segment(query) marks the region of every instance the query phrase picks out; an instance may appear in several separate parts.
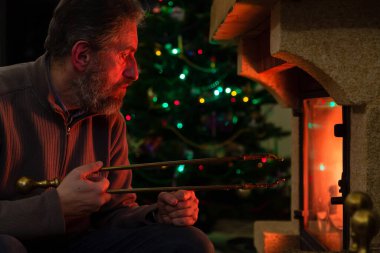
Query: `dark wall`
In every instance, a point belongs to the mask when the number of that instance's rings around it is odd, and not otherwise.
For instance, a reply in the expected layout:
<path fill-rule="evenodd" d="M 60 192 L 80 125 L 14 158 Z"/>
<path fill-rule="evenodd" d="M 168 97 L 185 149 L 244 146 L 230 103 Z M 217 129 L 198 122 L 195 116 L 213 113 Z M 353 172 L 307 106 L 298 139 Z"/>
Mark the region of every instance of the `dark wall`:
<path fill-rule="evenodd" d="M 5 50 L 4 61 L 6 65 L 14 64 L 16 63 L 34 60 L 44 52 L 43 46 L 51 16 L 55 7 L 59 0 L 34 0 L 30 1 L 24 0 L 0 0 L 6 2 L 5 11 L 6 9 L 5 22 L 5 47 L 4 45 Z"/>
<path fill-rule="evenodd" d="M 5 18 L 6 10 L 6 0 L 0 0 L 0 66 L 3 66 L 5 63 L 5 36 L 6 16 Z"/>

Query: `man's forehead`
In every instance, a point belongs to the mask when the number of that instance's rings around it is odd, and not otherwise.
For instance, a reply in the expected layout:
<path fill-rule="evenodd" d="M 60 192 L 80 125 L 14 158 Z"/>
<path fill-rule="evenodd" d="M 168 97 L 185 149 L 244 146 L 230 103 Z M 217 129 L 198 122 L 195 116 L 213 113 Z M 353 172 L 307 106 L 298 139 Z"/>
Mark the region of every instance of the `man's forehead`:
<path fill-rule="evenodd" d="M 137 49 L 138 39 L 137 30 L 137 26 L 136 22 L 128 21 L 126 21 L 120 28 L 118 32 L 115 35 L 110 41 L 108 45 L 116 48 L 120 50 L 132 49 L 136 50 Z"/>

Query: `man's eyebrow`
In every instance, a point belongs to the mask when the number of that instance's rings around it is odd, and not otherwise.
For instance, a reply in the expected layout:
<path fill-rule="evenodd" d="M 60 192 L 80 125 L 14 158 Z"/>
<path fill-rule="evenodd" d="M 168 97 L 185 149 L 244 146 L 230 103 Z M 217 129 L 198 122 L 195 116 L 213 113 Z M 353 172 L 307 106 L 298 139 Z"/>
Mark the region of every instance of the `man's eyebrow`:
<path fill-rule="evenodd" d="M 125 51 L 129 50 L 134 52 L 137 51 L 137 48 L 132 46 L 128 46 L 121 49 L 121 50 Z"/>

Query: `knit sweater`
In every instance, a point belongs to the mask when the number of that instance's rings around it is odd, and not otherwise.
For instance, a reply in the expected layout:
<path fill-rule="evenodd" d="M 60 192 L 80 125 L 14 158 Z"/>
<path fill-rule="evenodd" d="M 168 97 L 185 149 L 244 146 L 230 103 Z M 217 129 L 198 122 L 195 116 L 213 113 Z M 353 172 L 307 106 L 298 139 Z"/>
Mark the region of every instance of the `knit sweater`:
<path fill-rule="evenodd" d="M 79 166 L 97 161 L 103 161 L 104 166 L 128 165 L 128 151 L 125 121 L 120 113 L 109 115 L 94 115 L 84 116 L 69 123 L 68 118 L 60 106 L 58 106 L 49 88 L 49 75 L 45 63 L 47 55 L 43 55 L 34 62 L 19 64 L 0 68 L 0 234 L 8 234 L 23 239 L 37 238 L 55 235 L 61 235 L 85 231 L 91 227 L 104 226 L 134 226 L 145 221 L 145 215 L 156 206 L 137 206 L 135 194 L 113 195 L 112 200 L 102 207 L 100 211 L 90 216 L 78 217 L 74 219 L 64 218 L 57 191 L 53 188 L 46 190 L 35 190 L 26 196 L 16 191 L 15 184 L 20 177 L 25 176 L 38 180 L 58 178 L 62 180 L 71 170 Z M 130 188 L 132 177 L 131 171 L 125 170 L 110 173 L 102 172 L 110 180 L 110 188 Z"/>

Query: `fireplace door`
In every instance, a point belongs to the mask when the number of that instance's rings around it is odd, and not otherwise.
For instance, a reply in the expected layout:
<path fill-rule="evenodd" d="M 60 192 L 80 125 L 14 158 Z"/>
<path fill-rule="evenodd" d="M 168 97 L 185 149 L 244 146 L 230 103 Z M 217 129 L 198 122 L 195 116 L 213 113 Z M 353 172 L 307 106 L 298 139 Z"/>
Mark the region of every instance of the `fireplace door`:
<path fill-rule="evenodd" d="M 338 182 L 342 178 L 343 162 L 343 139 L 334 136 L 334 126 L 338 124 L 342 124 L 342 107 L 337 105 L 332 98 L 311 98 L 303 100 L 303 160 L 303 229 L 327 249 L 333 251 L 341 251 L 343 247 L 343 205 L 331 205 L 331 198 L 340 197 Z"/>

